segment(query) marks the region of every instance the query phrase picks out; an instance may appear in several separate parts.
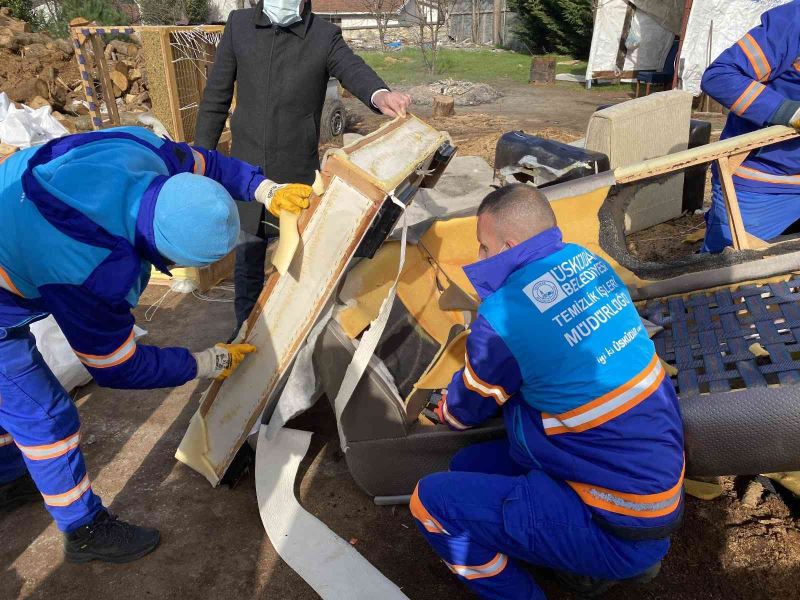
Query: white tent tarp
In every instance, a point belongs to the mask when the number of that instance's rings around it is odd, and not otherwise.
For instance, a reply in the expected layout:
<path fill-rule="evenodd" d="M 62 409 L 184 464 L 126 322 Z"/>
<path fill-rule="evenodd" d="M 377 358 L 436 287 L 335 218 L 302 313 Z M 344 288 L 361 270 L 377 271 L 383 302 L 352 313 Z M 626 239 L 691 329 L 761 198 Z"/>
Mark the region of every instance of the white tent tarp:
<path fill-rule="evenodd" d="M 587 68 L 587 81 L 595 78 L 598 73 L 627 73 L 644 70 L 660 70 L 663 66 L 675 35 L 679 34 L 685 3 L 681 0 L 601 0 L 597 8 L 590 56 Z M 786 3 L 791 0 L 694 0 L 680 59 L 681 88 L 699 96 L 702 75 L 709 64 L 759 22 L 763 12 Z M 617 56 L 629 6 L 635 7 L 629 32 L 625 40 L 626 54 L 623 69 L 617 66 Z"/>
<path fill-rule="evenodd" d="M 733 45 L 751 29 L 759 24 L 763 13 L 773 8 L 789 2 L 791 0 L 703 0 L 694 3 L 688 24 L 681 57 L 681 72 L 682 88 L 696 96 L 701 94 L 700 84 L 704 71 L 722 52 Z"/>

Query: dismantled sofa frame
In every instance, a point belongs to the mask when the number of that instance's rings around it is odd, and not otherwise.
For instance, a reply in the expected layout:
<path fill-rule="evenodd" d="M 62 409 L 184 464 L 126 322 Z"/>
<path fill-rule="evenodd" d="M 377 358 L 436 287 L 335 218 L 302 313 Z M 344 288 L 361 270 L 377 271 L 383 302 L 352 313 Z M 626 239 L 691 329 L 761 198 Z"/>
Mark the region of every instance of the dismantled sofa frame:
<path fill-rule="evenodd" d="M 768 245 L 744 233 L 731 181 L 723 175 L 735 247 L 719 255 L 696 255 L 669 264 L 645 263 L 630 255 L 625 244 L 622 218 L 631 183 L 717 160 L 729 171 L 750 151 L 797 135 L 787 127 L 770 129 L 542 190 L 551 202 L 566 241 L 581 244 L 608 260 L 625 281 L 643 316 L 665 329 L 653 337 L 659 356 L 668 363 L 680 397 L 686 430 L 687 475 L 704 476 L 800 470 L 800 277 L 800 240 L 788 238 Z M 409 245 L 406 266 L 398 287 L 398 299 L 375 355 L 338 421 L 347 443 L 345 455 L 349 469 L 359 486 L 371 496 L 407 496 L 422 475 L 447 469 L 452 456 L 460 447 L 505 435 L 500 419 L 466 432 L 455 432 L 424 417 L 424 406 L 463 364 L 464 329 L 477 305 L 476 296 L 460 267 L 476 260 L 475 212 L 417 225 L 419 244 Z M 397 264 L 398 242 L 387 242 L 372 261 L 362 261 L 351 269 L 338 295 L 344 305 L 319 338 L 313 360 L 327 397 L 336 397 L 357 338 L 374 317 L 394 274 L 385 272 L 384 265 Z"/>
<path fill-rule="evenodd" d="M 176 454 L 177 458 L 202 474 L 214 485 L 218 484 L 262 413 L 271 414 L 278 399 L 276 394 L 298 351 L 328 303 L 343 272 L 356 253 L 368 256 L 382 244 L 403 209 L 411 200 L 420 186 L 433 184 L 454 153 L 446 135 L 413 116 L 395 120 L 350 146 L 329 152 L 324 159 L 321 175 L 324 192 L 322 196 L 313 195 L 309 209 L 303 212 L 299 222 L 301 242 L 285 275 L 271 274 L 246 325 L 245 340 L 259 349 L 225 382 L 215 382 L 206 393 Z"/>

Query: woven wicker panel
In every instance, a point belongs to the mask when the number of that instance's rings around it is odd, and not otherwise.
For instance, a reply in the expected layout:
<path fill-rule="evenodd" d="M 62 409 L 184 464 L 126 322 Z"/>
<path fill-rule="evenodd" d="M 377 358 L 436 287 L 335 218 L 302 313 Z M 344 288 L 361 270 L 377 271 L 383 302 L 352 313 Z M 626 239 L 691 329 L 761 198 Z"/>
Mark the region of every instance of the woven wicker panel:
<path fill-rule="evenodd" d="M 785 282 L 745 286 L 735 290 L 722 290 L 648 302 L 641 311 L 646 318 L 666 329 L 653 339 L 659 356 L 677 368 L 678 374 L 674 381 L 682 398 L 709 393 L 722 393 L 741 389 L 800 383 L 800 279 L 796 278 Z M 756 342 L 768 350 L 769 356 L 757 357 L 749 349 Z"/>

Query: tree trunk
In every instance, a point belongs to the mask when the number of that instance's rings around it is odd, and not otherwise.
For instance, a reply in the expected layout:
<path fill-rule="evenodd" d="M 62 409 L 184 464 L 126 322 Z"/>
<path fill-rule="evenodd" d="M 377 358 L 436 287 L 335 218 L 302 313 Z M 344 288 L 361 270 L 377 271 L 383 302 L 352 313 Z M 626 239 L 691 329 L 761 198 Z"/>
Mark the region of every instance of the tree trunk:
<path fill-rule="evenodd" d="M 433 117 L 444 117 L 454 115 L 454 99 L 452 96 L 436 95 L 433 100 Z"/>
<path fill-rule="evenodd" d="M 493 11 L 493 44 L 496 46 L 501 46 L 503 42 L 501 34 L 501 23 L 504 0 L 494 0 Z"/>

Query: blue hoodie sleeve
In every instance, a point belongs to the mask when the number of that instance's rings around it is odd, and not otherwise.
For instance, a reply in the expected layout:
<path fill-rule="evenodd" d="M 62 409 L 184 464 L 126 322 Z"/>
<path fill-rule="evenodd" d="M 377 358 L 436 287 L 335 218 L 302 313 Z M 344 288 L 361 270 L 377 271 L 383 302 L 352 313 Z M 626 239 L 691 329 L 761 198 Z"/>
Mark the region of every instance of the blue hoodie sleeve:
<path fill-rule="evenodd" d="M 159 149 L 165 159 L 171 163 L 175 172 L 180 173 L 185 172 L 203 175 L 220 183 L 235 200 L 249 202 L 255 200 L 255 190 L 265 179 L 261 168 L 237 159 L 226 156 L 218 151 L 189 146 L 185 143 L 178 143 L 168 140 L 164 140 Z"/>
<path fill-rule="evenodd" d="M 447 394 L 442 403 L 442 415 L 449 426 L 454 429 L 463 430 L 480 424 L 495 415 L 508 399 L 520 389 L 522 378 L 518 364 L 505 343 L 484 317 L 479 316 L 471 327 L 467 342 L 465 368 L 456 373 L 447 390 Z"/>
<path fill-rule="evenodd" d="M 100 386 L 121 389 L 149 389 L 179 386 L 195 378 L 197 369 L 196 361 L 190 352 L 183 348 L 161 348 L 136 344 L 133 333 L 134 318 L 129 305 L 125 302 L 113 303 L 98 297 L 85 287 L 77 285 L 51 284 L 39 288 L 42 299 L 59 325 L 73 350 Z"/>
<path fill-rule="evenodd" d="M 734 113 L 761 127 L 776 124 L 789 124 L 790 119 L 800 106 L 800 102 L 789 99 L 765 84 L 794 68 L 792 64 L 800 53 L 800 25 L 797 18 L 800 13 L 796 6 L 787 5 L 767 12 L 763 15 L 761 25 L 753 29 L 734 45 L 722 53 L 706 70 L 702 80 L 702 89 Z"/>

